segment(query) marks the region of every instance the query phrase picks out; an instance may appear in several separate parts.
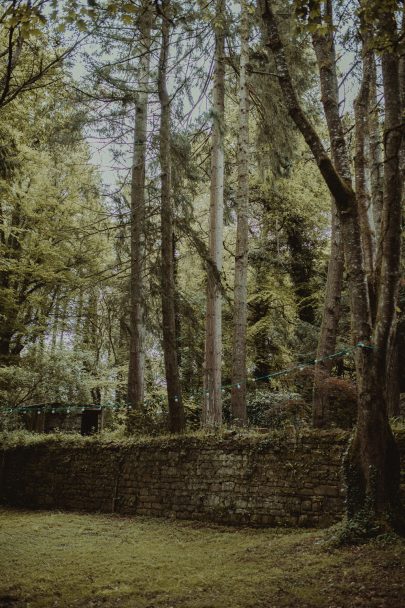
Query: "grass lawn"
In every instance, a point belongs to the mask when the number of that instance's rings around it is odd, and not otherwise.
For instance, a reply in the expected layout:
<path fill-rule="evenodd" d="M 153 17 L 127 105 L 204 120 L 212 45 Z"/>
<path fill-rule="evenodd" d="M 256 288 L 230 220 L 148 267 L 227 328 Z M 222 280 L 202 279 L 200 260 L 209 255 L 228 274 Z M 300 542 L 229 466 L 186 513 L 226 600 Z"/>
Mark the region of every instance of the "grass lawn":
<path fill-rule="evenodd" d="M 357 606 L 372 607 L 405 608 L 405 542 L 399 540 L 390 542 L 376 541 L 365 546 L 328 551 L 322 542 L 326 532 L 297 530 L 232 528 L 147 518 L 130 519 L 113 516 L 47 512 L 29 512 L 0 508 L 0 607 L 50 607 L 207 608 L 256 608 L 317 607 L 332 608 Z"/>

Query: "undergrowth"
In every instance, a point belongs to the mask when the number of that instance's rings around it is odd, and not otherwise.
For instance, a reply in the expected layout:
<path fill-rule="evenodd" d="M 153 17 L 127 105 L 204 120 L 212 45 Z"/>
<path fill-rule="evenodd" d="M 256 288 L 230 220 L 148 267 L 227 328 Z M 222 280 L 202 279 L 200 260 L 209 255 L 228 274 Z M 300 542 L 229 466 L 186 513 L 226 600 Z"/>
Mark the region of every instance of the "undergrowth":
<path fill-rule="evenodd" d="M 348 437 L 348 433 L 339 429 L 298 429 L 292 425 L 279 429 L 269 429 L 265 432 L 251 428 L 242 429 L 238 427 L 222 427 L 218 429 L 201 429 L 180 434 L 174 434 L 166 433 L 159 435 L 138 434 L 129 436 L 122 429 L 116 430 L 104 430 L 100 433 L 89 436 L 83 436 L 78 433 L 55 432 L 45 434 L 30 432 L 23 429 L 0 433 L 0 446 L 4 448 L 11 448 L 19 446 L 28 446 L 46 444 L 68 443 L 69 445 L 108 444 L 126 445 L 174 443 L 198 441 L 220 441 L 224 440 L 241 441 L 251 441 L 263 449 L 275 444 L 282 445 L 284 441 L 297 441 L 302 437 L 313 436 L 317 437 L 326 436 L 336 439 L 344 439 Z"/>

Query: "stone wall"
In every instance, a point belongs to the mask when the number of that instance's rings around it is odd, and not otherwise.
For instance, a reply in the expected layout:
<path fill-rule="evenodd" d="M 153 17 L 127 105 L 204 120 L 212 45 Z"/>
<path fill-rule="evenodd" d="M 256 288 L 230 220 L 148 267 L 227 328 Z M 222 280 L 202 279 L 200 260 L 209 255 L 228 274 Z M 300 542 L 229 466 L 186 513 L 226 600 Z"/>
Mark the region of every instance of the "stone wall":
<path fill-rule="evenodd" d="M 213 436 L 203 438 L 189 437 L 158 439 L 137 443 L 103 443 L 100 439 L 56 440 L 50 437 L 31 445 L 2 448 L 1 453 L 0 500 L 3 504 L 20 507 L 110 512 L 128 515 L 146 515 L 203 520 L 231 524 L 304 526 L 326 526 L 339 519 L 344 507 L 341 473 L 341 461 L 349 436 L 342 432 L 323 431 L 307 433 L 299 437 L 292 434 L 236 437 L 232 435 L 220 438 Z"/>

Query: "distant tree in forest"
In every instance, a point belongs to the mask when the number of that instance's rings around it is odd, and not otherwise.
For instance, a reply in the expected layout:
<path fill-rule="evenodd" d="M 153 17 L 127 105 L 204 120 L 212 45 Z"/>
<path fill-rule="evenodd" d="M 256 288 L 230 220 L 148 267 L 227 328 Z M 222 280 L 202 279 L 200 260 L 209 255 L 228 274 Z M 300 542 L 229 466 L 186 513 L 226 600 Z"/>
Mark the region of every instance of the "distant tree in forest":
<path fill-rule="evenodd" d="M 217 0 L 214 20 L 215 42 L 215 58 L 212 109 L 213 117 L 211 162 L 210 208 L 209 225 L 209 258 L 207 266 L 207 300 L 204 375 L 204 389 L 202 419 L 205 426 L 218 426 L 222 424 L 222 394 L 221 389 L 222 347 L 222 310 L 221 277 L 223 254 L 223 208 L 224 186 L 224 127 L 225 71 L 225 4 L 223 0 Z"/>
<path fill-rule="evenodd" d="M 169 417 L 169 428 L 171 432 L 182 432 L 185 427 L 185 420 L 179 371 L 178 358 L 178 342 L 176 320 L 176 294 L 173 241 L 172 163 L 171 144 L 171 105 L 167 85 L 167 76 L 170 51 L 170 39 L 172 6 L 170 0 L 162 0 L 161 5 L 162 35 L 158 74 L 158 89 L 161 113 L 159 134 L 160 140 L 160 152 L 159 156 L 161 173 L 161 283 L 163 350 L 167 390 Z"/>
<path fill-rule="evenodd" d="M 142 5 L 138 25 L 140 36 L 137 51 L 140 57 L 139 62 L 137 83 L 139 90 L 136 95 L 135 110 L 135 120 L 133 140 L 133 162 L 131 170 L 131 219 L 130 230 L 131 236 L 130 245 L 131 249 L 130 298 L 129 348 L 128 391 L 127 401 L 138 412 L 142 407 L 144 399 L 145 353 L 145 330 L 144 309 L 145 305 L 144 280 L 145 233 L 145 194 L 146 172 L 147 134 L 148 106 L 151 52 L 151 30 L 153 18 L 153 8 L 150 2 L 146 0 Z M 131 430 L 132 415 L 128 415 L 128 429 Z"/>
<path fill-rule="evenodd" d="M 246 396 L 247 384 L 247 363 L 246 359 L 247 339 L 247 311 L 248 251 L 249 225 L 248 220 L 249 196 L 249 88 L 248 75 L 249 53 L 250 18 L 248 2 L 242 0 L 241 5 L 240 30 L 240 42 L 241 46 L 239 68 L 239 114 L 238 155 L 237 230 L 235 252 L 234 307 L 233 330 L 232 365 L 231 413 L 234 424 L 243 425 L 247 424 Z"/>

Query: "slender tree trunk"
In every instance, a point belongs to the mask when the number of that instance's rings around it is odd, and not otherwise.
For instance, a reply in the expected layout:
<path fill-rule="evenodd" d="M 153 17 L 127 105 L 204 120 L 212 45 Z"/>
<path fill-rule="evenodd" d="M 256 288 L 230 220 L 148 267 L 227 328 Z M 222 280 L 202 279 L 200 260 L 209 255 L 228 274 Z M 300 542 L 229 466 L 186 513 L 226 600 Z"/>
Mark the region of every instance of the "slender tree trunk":
<path fill-rule="evenodd" d="M 387 407 L 389 416 L 395 417 L 400 414 L 401 375 L 403 371 L 400 366 L 400 356 L 399 349 L 400 337 L 398 333 L 398 329 L 401 324 L 401 319 L 404 315 L 404 310 L 399 313 L 395 313 L 395 320 L 391 329 L 389 343 L 387 358 Z M 400 48 L 399 65 L 398 69 L 399 75 L 399 88 L 402 123 L 405 121 L 405 38 L 405 4 L 403 8 L 401 31 L 402 46 Z M 403 135 L 399 157 L 399 167 L 402 184 L 402 209 L 404 209 L 405 203 L 405 189 L 403 185 L 405 181 L 405 138 Z"/>
<path fill-rule="evenodd" d="M 175 309 L 175 291 L 173 245 L 173 225 L 171 191 L 171 164 L 170 101 L 166 85 L 167 68 L 170 46 L 170 23 L 168 13 L 170 9 L 170 0 L 162 0 L 161 4 L 162 16 L 162 43 L 159 61 L 158 82 L 159 97 L 161 110 L 160 133 L 161 197 L 161 288 L 163 331 L 163 346 L 169 410 L 169 428 L 171 432 L 180 432 L 184 429 L 185 421 L 182 403 L 177 354 L 176 318 Z"/>
<path fill-rule="evenodd" d="M 350 160 L 345 139 L 343 126 L 339 111 L 339 91 L 336 70 L 336 53 L 332 28 L 323 35 L 317 31 L 313 35 L 313 44 L 319 69 L 322 100 L 327 123 L 331 147 L 332 161 L 339 173 L 347 183 L 351 185 L 351 177 Z M 331 254 L 328 266 L 328 271 L 325 300 L 317 350 L 317 359 L 321 360 L 335 352 L 340 315 L 340 305 L 344 266 L 343 246 L 340 217 L 334 200 L 332 200 Z M 314 372 L 313 407 L 312 415 L 314 427 L 321 427 L 326 423 L 325 414 L 328 408 L 328 387 L 324 380 L 329 376 L 333 366 L 333 361 L 327 359 L 316 364 Z M 333 21 L 332 1 L 328 0 L 325 6 L 325 20 L 331 28 Z"/>
<path fill-rule="evenodd" d="M 122 315 L 118 320 L 118 342 L 113 350 L 114 354 L 114 366 L 121 368 L 126 355 L 128 343 L 128 336 L 126 319 L 123 313 Z M 115 391 L 115 401 L 118 403 L 125 403 L 127 399 L 127 391 L 125 385 L 125 381 L 126 379 L 125 374 L 120 368 L 117 374 L 117 387 Z M 122 310 L 124 311 L 126 307 L 122 306 Z"/>
<path fill-rule="evenodd" d="M 356 363 L 358 398 L 358 416 L 356 432 L 346 458 L 346 478 L 348 483 L 347 506 L 349 518 L 360 516 L 370 524 L 369 532 L 392 526 L 403 531 L 404 519 L 400 505 L 399 484 L 399 453 L 389 425 L 385 392 L 387 344 L 394 317 L 400 254 L 401 208 L 401 185 L 398 160 L 401 142 L 398 64 L 398 57 L 394 49 L 386 47 L 382 57 L 382 65 L 385 103 L 384 148 L 384 203 L 382 219 L 381 264 L 377 286 L 377 314 L 372 332 L 370 305 L 362 254 L 361 239 L 356 199 L 350 184 L 333 165 L 319 137 L 299 104 L 291 79 L 271 2 L 262 0 L 263 18 L 268 30 L 268 43 L 275 59 L 278 78 L 289 113 L 304 137 L 312 152 L 327 185 L 335 199 L 340 214 L 351 297 L 352 328 L 355 344 L 361 344 L 356 353 Z M 382 32 L 389 40 L 397 34 L 394 15 L 388 12 L 380 21 L 386 29 Z"/>
<path fill-rule="evenodd" d="M 174 288 L 174 300 L 175 322 L 176 347 L 177 359 L 179 370 L 179 376 L 181 376 L 182 363 L 181 340 L 182 327 L 181 318 L 181 311 L 180 294 L 178 288 L 178 282 L 179 268 L 178 259 L 176 255 L 178 238 L 176 236 L 175 229 L 173 229 L 172 236 L 172 256 L 173 266 Z"/>
<path fill-rule="evenodd" d="M 395 315 L 395 322 L 391 331 L 389 345 L 387 360 L 387 403 L 389 415 L 393 417 L 400 415 L 401 374 L 403 374 L 403 370 L 401 370 L 399 358 L 399 349 L 400 337 L 398 333 L 398 329 L 401 324 L 401 317 L 404 318 L 404 311 L 400 311 L 402 312 Z M 402 122 L 405 122 L 405 4 L 403 10 L 401 33 L 402 41 L 402 47 L 399 59 L 399 80 Z M 405 182 L 405 136 L 403 136 L 400 153 L 400 171 L 402 184 Z M 402 186 L 402 209 L 405 209 L 405 188 Z"/>
<path fill-rule="evenodd" d="M 399 80 L 400 94 L 401 108 L 402 124 L 405 120 L 405 3 L 403 7 L 401 31 L 401 37 L 402 43 L 400 48 L 399 67 Z M 404 184 L 405 178 L 405 137 L 403 134 L 402 138 L 400 158 L 400 168 L 402 176 L 402 184 Z M 402 193 L 403 200 L 405 203 L 405 189 L 403 186 Z"/>
<path fill-rule="evenodd" d="M 142 408 L 144 397 L 144 365 L 145 361 L 144 328 L 144 290 L 143 281 L 144 259 L 144 228 L 145 206 L 145 173 L 147 130 L 148 87 L 149 83 L 151 31 L 151 8 L 149 0 L 145 0 L 143 7 L 144 12 L 140 19 L 141 46 L 142 54 L 139 63 L 139 90 L 135 110 L 135 120 L 131 185 L 131 266 L 130 289 L 130 338 L 128 384 L 128 403 L 136 412 Z M 128 432 L 132 430 L 132 416 L 129 412 L 127 422 Z"/>
<path fill-rule="evenodd" d="M 223 201 L 224 179 L 224 111 L 225 72 L 224 53 L 224 20 L 225 4 L 224 0 L 217 0 L 216 9 L 215 42 L 215 67 L 213 97 L 213 115 L 210 204 L 209 241 L 209 257 L 207 283 L 206 338 L 205 345 L 204 382 L 204 396 L 202 416 L 202 423 L 207 426 L 218 426 L 222 424 L 221 375 L 222 344 L 221 295 L 221 288 L 220 275 L 222 268 L 223 248 Z"/>
<path fill-rule="evenodd" d="M 99 330 L 98 321 L 99 316 L 98 291 L 94 290 L 90 301 L 90 305 L 88 313 L 90 322 L 89 332 L 89 339 L 91 346 L 91 351 L 94 357 L 92 365 L 90 366 L 90 370 L 95 377 L 97 374 L 97 369 L 99 368 L 100 360 Z M 101 405 L 101 388 L 98 386 L 94 386 L 91 390 L 92 399 L 94 404 Z"/>
<path fill-rule="evenodd" d="M 370 183 L 372 206 L 373 217 L 375 229 L 375 243 L 378 243 L 380 235 L 380 228 L 383 203 L 383 178 L 382 139 L 382 132 L 380 123 L 377 93 L 377 69 L 374 50 L 370 49 L 372 67 L 370 76 L 369 91 L 369 103 L 368 128 L 369 136 L 370 166 Z"/>
<path fill-rule="evenodd" d="M 373 65 L 373 58 L 369 49 L 369 37 L 364 27 L 362 27 L 363 33 L 364 48 L 363 55 L 363 73 L 361 85 L 358 95 L 354 103 L 355 129 L 355 157 L 354 161 L 356 196 L 363 248 L 365 269 L 368 281 L 370 301 L 373 317 L 375 313 L 374 255 L 374 235 L 370 224 L 369 209 L 370 200 L 367 183 L 366 172 L 367 167 L 366 148 L 366 139 L 369 128 L 369 108 L 370 82 L 372 77 Z"/>
<path fill-rule="evenodd" d="M 343 250 L 340 221 L 335 203 L 332 198 L 331 248 L 326 285 L 326 292 L 317 350 L 317 360 L 323 359 L 335 352 L 340 316 L 341 293 L 342 289 L 344 265 Z M 329 391 L 325 379 L 330 376 L 333 365 L 333 360 L 327 359 L 316 364 L 314 371 L 313 406 L 312 412 L 313 426 L 318 427 L 324 426 L 326 422 L 325 415 L 328 410 L 329 398 Z"/>
<path fill-rule="evenodd" d="M 247 423 L 246 400 L 246 339 L 247 317 L 247 281 L 248 259 L 248 236 L 249 232 L 248 219 L 249 189 L 249 99 L 248 86 L 249 40 L 249 17 L 246 0 L 241 0 L 241 14 L 240 37 L 241 42 L 240 61 L 239 104 L 238 176 L 237 207 L 237 228 L 235 266 L 233 336 L 232 369 L 231 411 L 233 423 L 243 425 Z"/>

